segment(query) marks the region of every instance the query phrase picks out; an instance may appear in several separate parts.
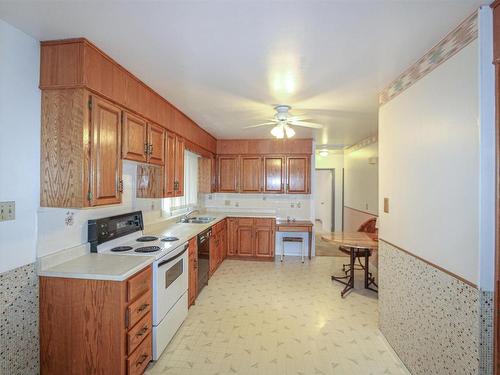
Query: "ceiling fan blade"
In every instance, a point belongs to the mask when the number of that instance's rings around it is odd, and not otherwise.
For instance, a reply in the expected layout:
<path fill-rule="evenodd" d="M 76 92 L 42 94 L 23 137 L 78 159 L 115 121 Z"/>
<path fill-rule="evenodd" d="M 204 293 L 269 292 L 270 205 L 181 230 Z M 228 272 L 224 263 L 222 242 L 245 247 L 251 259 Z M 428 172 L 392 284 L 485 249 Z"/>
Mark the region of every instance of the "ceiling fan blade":
<path fill-rule="evenodd" d="M 293 126 L 307 127 L 309 128 L 322 129 L 323 127 L 323 125 L 315 123 L 300 121 L 292 121 L 288 123 Z"/>
<path fill-rule="evenodd" d="M 303 121 L 307 122 L 315 119 L 309 118 L 307 118 L 303 116 L 292 116 L 288 118 L 288 122 Z"/>
<path fill-rule="evenodd" d="M 270 122 L 269 122 L 258 124 L 247 126 L 246 125 L 245 129 L 250 128 L 254 128 L 264 126 L 274 125 L 277 123 L 274 121 Z"/>

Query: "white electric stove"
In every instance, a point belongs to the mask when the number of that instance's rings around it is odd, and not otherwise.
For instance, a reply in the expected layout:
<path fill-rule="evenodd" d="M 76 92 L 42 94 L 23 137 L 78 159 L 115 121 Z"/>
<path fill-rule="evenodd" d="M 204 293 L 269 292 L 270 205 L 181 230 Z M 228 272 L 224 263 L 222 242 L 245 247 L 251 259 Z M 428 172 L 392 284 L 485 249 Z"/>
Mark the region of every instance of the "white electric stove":
<path fill-rule="evenodd" d="M 153 360 L 157 360 L 187 316 L 188 308 L 188 246 L 186 242 L 182 243 L 176 237 L 160 237 L 143 234 L 144 225 L 141 210 L 131 213 L 94 220 L 88 220 L 88 236 L 92 252 L 121 255 L 140 256 L 154 256 L 155 260 L 153 264 Z"/>

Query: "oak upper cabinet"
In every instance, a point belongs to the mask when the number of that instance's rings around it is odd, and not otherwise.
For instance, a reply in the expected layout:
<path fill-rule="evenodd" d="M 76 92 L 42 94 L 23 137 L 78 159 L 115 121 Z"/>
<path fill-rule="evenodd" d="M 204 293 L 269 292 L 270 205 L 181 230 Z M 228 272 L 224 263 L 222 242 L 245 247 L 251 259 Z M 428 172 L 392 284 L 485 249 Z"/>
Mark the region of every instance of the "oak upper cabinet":
<path fill-rule="evenodd" d="M 306 194 L 310 193 L 310 155 L 299 155 L 297 156 L 287 156 L 286 160 L 286 164 L 287 186 L 286 192 L 290 194 Z"/>
<path fill-rule="evenodd" d="M 238 219 L 236 218 L 228 218 L 227 221 L 227 256 L 233 256 L 237 255 L 237 246 L 238 248 L 237 239 Z"/>
<path fill-rule="evenodd" d="M 285 193 L 285 157 L 281 156 L 264 156 L 263 159 L 264 176 L 263 181 L 264 185 L 263 190 L 266 193 Z"/>
<path fill-rule="evenodd" d="M 124 111 L 123 120 L 123 131 L 122 158 L 130 160 L 159 165 L 163 165 L 165 156 L 165 129 L 159 125 L 148 123 L 140 117 Z"/>
<path fill-rule="evenodd" d="M 237 239 L 237 255 L 243 257 L 250 257 L 254 255 L 254 237 L 253 218 L 241 218 L 238 220 Z"/>
<path fill-rule="evenodd" d="M 122 144 L 122 156 L 124 159 L 142 162 L 147 162 L 148 152 L 148 126 L 146 120 L 125 111 L 123 115 Z"/>
<path fill-rule="evenodd" d="M 119 107 L 90 93 L 84 89 L 56 89 L 42 91 L 41 148 L 41 182 L 40 205 L 44 207 L 64 207 L 79 208 L 120 203 L 123 188 L 121 154 L 122 113 Z"/>
<path fill-rule="evenodd" d="M 184 161 L 185 143 L 183 138 L 176 136 L 175 147 L 175 164 L 174 171 L 175 169 L 174 192 L 174 196 L 184 196 Z"/>
<path fill-rule="evenodd" d="M 238 156 L 218 156 L 218 169 L 217 167 L 218 174 L 218 192 L 238 192 Z"/>
<path fill-rule="evenodd" d="M 164 197 L 173 197 L 175 190 L 175 164 L 176 154 L 175 149 L 176 141 L 176 137 L 173 133 L 167 132 L 165 139 L 165 158 L 164 185 Z"/>
<path fill-rule="evenodd" d="M 198 267 L 197 240 L 197 238 L 195 237 L 188 241 L 189 247 L 189 257 L 188 290 L 188 302 L 189 306 L 193 305 L 197 296 L 197 289 Z"/>
<path fill-rule="evenodd" d="M 255 250 L 255 257 L 274 257 L 275 239 L 275 219 L 266 219 L 258 218 L 254 220 L 255 224 L 255 235 L 254 233 L 255 242 L 254 246 Z"/>
<path fill-rule="evenodd" d="M 257 193 L 262 191 L 262 158 L 259 156 L 240 156 L 240 187 L 239 191 L 242 193 Z"/>
<path fill-rule="evenodd" d="M 156 124 L 148 123 L 148 150 L 148 162 L 152 164 L 160 165 L 164 165 L 165 157 L 165 136 L 166 132 L 164 128 Z"/>
<path fill-rule="evenodd" d="M 182 196 L 184 193 L 184 155 L 185 147 L 184 140 L 172 133 L 168 132 L 167 131 L 165 139 L 165 147 L 164 152 L 165 156 L 164 185 L 164 197 L 169 197 Z"/>
<path fill-rule="evenodd" d="M 91 165 L 90 174 L 92 183 L 89 198 L 92 206 L 120 203 L 123 190 L 121 152 L 121 109 L 109 102 L 95 96 L 91 96 L 91 141 L 90 153 Z"/>

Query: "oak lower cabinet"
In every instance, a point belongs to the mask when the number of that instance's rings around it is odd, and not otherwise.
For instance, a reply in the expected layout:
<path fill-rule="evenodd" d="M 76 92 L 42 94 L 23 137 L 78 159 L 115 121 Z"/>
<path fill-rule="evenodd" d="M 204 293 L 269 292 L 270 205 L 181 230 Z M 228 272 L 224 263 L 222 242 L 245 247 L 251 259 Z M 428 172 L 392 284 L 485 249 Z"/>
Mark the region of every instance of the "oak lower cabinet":
<path fill-rule="evenodd" d="M 189 254 L 188 259 L 189 259 L 188 288 L 188 305 L 189 307 L 194 304 L 197 296 L 198 290 L 198 256 L 197 237 L 193 237 L 193 238 L 189 240 L 188 245 L 189 244 L 188 250 Z"/>
<path fill-rule="evenodd" d="M 228 218 L 228 224 L 227 235 L 228 239 L 227 243 L 228 247 L 227 256 L 234 258 L 260 259 L 273 260 L 275 252 L 275 238 L 276 228 L 275 219 L 267 218 Z"/>
<path fill-rule="evenodd" d="M 212 226 L 212 233 L 210 239 L 210 243 L 209 276 L 212 276 L 226 257 L 227 251 L 227 246 L 226 239 L 227 241 L 226 230 L 227 226 L 226 219 L 225 219 Z"/>
<path fill-rule="evenodd" d="M 57 207 L 80 208 L 120 203 L 123 189 L 121 153 L 122 113 L 121 108 L 80 88 L 78 89 L 59 89 L 42 91 L 41 150 L 41 173 L 40 206 L 45 207 Z"/>
<path fill-rule="evenodd" d="M 40 369 L 42 375 L 90 375 L 94 374 L 121 375 L 143 374 L 152 357 L 152 268 L 148 267 L 126 280 L 120 281 L 62 278 L 54 277 L 40 277 Z"/>

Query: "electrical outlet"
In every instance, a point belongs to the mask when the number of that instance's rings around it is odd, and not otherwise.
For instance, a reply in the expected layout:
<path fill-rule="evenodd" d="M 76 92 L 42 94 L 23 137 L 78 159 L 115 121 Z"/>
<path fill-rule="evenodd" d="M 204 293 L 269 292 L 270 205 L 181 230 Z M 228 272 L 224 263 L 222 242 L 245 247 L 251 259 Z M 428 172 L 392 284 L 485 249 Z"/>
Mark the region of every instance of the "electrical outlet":
<path fill-rule="evenodd" d="M 0 221 L 16 220 L 15 219 L 15 202 L 13 201 L 8 201 L 6 202 L 0 202 Z"/>
<path fill-rule="evenodd" d="M 229 200 L 225 200 L 224 202 L 225 206 L 230 206 L 231 205 L 231 201 Z"/>

